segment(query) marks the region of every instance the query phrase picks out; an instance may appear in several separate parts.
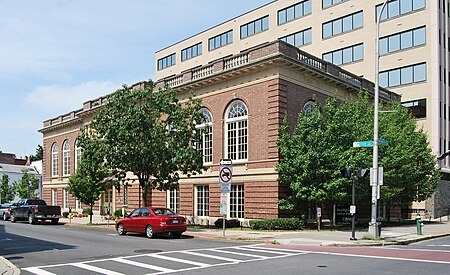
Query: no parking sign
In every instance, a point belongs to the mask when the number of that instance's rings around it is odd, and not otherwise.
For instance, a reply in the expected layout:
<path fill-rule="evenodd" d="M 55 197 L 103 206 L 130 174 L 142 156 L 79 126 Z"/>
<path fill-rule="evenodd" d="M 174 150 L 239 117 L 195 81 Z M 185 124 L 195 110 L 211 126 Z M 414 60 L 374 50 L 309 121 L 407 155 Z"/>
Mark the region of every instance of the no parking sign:
<path fill-rule="evenodd" d="M 225 193 L 229 193 L 231 190 L 232 177 L 233 173 L 232 170 L 232 160 L 230 159 L 223 159 L 220 161 L 219 178 L 219 182 L 221 186 L 221 192 Z"/>

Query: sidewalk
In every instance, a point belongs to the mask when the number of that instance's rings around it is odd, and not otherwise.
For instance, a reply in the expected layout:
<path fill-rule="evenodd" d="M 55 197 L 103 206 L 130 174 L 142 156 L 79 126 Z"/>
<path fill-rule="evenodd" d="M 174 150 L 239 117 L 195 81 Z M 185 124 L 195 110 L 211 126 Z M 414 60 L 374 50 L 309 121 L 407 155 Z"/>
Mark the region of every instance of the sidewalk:
<path fill-rule="evenodd" d="M 450 222 L 446 219 L 438 220 L 431 223 L 426 223 L 422 229 L 423 235 L 419 236 L 416 233 L 416 225 L 395 226 L 382 228 L 381 237 L 379 240 L 364 240 L 363 237 L 368 235 L 367 231 L 356 231 L 356 241 L 350 240 L 351 235 L 351 231 L 346 231 L 336 230 L 332 231 L 328 230 L 317 231 L 313 230 L 295 231 L 257 231 L 246 229 L 226 229 L 224 234 L 223 230 L 214 228 L 206 229 L 189 228 L 183 235 L 198 238 L 237 241 L 262 242 L 267 243 L 288 245 L 329 246 L 356 246 L 381 245 L 406 244 L 436 237 L 450 235 Z M 20 274 L 20 270 L 3 257 L 0 256 L 0 274 L 13 275 Z M 109 221 L 103 220 L 101 216 L 97 215 L 93 217 L 93 224 L 99 224 L 89 228 L 98 228 L 115 232 L 115 221 Z M 90 222 L 88 216 L 83 218 L 74 218 L 70 220 L 65 218 L 60 219 L 60 223 L 64 223 L 67 226 L 81 226 Z"/>

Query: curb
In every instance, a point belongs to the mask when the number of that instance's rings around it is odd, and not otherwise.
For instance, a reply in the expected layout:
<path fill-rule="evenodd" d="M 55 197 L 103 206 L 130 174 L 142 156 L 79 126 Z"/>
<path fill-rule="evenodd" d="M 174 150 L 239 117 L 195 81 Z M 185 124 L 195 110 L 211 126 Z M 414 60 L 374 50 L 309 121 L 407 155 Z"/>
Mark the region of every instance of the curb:
<path fill-rule="evenodd" d="M 406 245 L 408 244 L 417 242 L 430 239 L 441 237 L 450 236 L 450 232 L 445 232 L 447 233 L 442 233 L 430 235 L 423 236 L 409 239 L 401 240 L 396 241 L 396 244 L 402 245 Z"/>
<path fill-rule="evenodd" d="M 21 272 L 19 268 L 18 268 L 8 260 L 2 256 L 0 256 L 0 269 L 2 273 L 2 274 L 9 275 L 19 275 Z"/>

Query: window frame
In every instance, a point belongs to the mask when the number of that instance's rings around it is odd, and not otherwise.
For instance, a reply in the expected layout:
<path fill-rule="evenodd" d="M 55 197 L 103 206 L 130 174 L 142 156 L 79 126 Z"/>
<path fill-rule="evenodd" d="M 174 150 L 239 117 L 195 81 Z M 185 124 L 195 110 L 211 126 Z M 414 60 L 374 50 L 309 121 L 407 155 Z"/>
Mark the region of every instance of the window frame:
<path fill-rule="evenodd" d="M 63 143 L 63 150 L 62 154 L 63 158 L 63 176 L 70 176 L 71 173 L 70 172 L 71 165 L 70 164 L 71 157 L 70 156 L 71 152 L 71 148 L 70 144 L 68 140 L 65 140 Z"/>
<path fill-rule="evenodd" d="M 194 212 L 196 217 L 209 217 L 210 196 L 209 185 L 196 185 L 195 188 L 195 199 L 194 197 L 195 203 L 195 212 Z"/>
<path fill-rule="evenodd" d="M 240 38 L 241 40 L 246 38 L 257 34 L 265 31 L 269 29 L 269 15 L 267 15 L 260 18 L 247 23 L 240 26 Z M 253 31 L 250 35 L 249 32 L 249 27 L 252 26 L 253 26 Z M 264 22 L 267 22 L 267 28 L 264 28 Z M 259 23 L 260 27 L 258 31 L 257 32 L 257 28 L 256 28 Z M 244 28 L 246 30 L 245 36 L 243 33 Z"/>
<path fill-rule="evenodd" d="M 215 36 L 208 39 L 208 51 L 212 51 L 223 47 L 233 43 L 233 29 L 230 30 Z M 222 43 L 222 38 L 224 38 L 226 43 Z M 216 44 L 217 41 L 220 45 L 218 47 Z"/>
<path fill-rule="evenodd" d="M 229 203 L 228 217 L 232 218 L 233 219 L 244 219 L 245 217 L 245 185 L 243 184 L 232 184 L 231 187 L 231 191 L 228 197 L 229 199 L 228 205 Z"/>
<path fill-rule="evenodd" d="M 278 26 L 289 23 L 290 22 L 307 16 L 312 14 L 312 0 L 305 0 L 295 4 L 279 10 L 277 12 L 277 22 Z M 297 15 L 296 13 L 300 11 L 299 7 L 303 7 L 301 9 L 301 15 Z M 292 11 L 292 16 L 290 19 L 288 16 L 290 11 Z M 309 8 L 305 11 L 305 7 Z M 280 18 L 284 18 L 284 20 L 280 20 Z"/>
<path fill-rule="evenodd" d="M 236 163 L 248 161 L 248 147 L 249 145 L 248 140 L 249 132 L 248 134 L 249 124 L 248 122 L 249 114 L 248 108 L 244 101 L 240 100 L 233 100 L 229 105 L 225 113 L 225 128 L 224 130 L 226 134 L 224 135 L 225 141 L 225 154 L 226 158 L 231 159 Z M 238 108 L 244 110 L 244 115 L 239 115 L 235 117 L 230 118 L 230 113 L 235 110 L 240 111 L 236 109 Z M 230 146 L 234 147 L 234 153 L 232 153 L 236 155 L 236 159 L 232 157 L 229 149 Z M 234 138 L 234 145 L 231 146 L 229 140 Z M 234 125 L 234 128 L 230 130 L 230 125 Z M 241 130 L 246 134 L 240 135 Z M 240 123 L 241 125 L 245 124 L 244 127 L 240 127 Z M 245 154 L 245 158 L 240 156 Z M 234 132 L 234 135 L 229 134 Z M 237 105 L 242 105 L 239 107 Z"/>
<path fill-rule="evenodd" d="M 339 66 L 361 61 L 364 60 L 364 45 L 363 43 L 360 43 L 353 45 L 339 49 L 328 52 L 322 54 L 322 59 L 335 65 Z M 344 52 L 347 50 L 351 50 L 351 60 L 345 63 Z M 362 58 L 360 59 L 355 59 L 356 53 L 355 55 L 355 51 L 360 47 L 362 47 Z M 338 64 L 334 62 L 334 54 L 338 54 L 336 53 L 341 53 L 341 60 L 342 62 Z M 331 60 L 327 59 L 327 55 L 331 55 Z"/>
<path fill-rule="evenodd" d="M 58 177 L 59 175 L 59 149 L 57 143 L 53 143 L 51 152 L 52 152 L 52 173 L 52 178 Z"/>
<path fill-rule="evenodd" d="M 322 39 L 327 39 L 346 33 L 356 30 L 361 29 L 364 27 L 364 15 L 363 10 L 361 10 L 356 12 L 322 23 Z M 351 29 L 343 31 L 345 30 L 343 28 L 344 24 L 344 20 L 349 19 L 347 18 L 351 18 L 351 25 L 352 25 Z M 328 27 L 326 26 L 331 26 L 331 30 L 330 35 L 325 36 L 325 27 Z M 361 17 L 361 25 L 355 26 L 355 18 L 359 17 L 360 15 Z M 335 32 L 334 28 L 340 28 L 340 32 Z"/>
<path fill-rule="evenodd" d="M 171 190 L 167 190 L 167 208 L 171 209 L 174 212 L 178 214 L 180 213 L 180 192 L 179 187 L 178 187 Z"/>
<path fill-rule="evenodd" d="M 172 66 L 176 65 L 176 53 L 172 53 L 172 54 L 166 56 L 162 58 L 158 59 L 157 64 L 157 70 L 160 71 Z"/>
<path fill-rule="evenodd" d="M 279 40 L 283 41 L 287 43 L 296 47 L 299 47 L 308 45 L 312 44 L 312 27 L 305 29 L 279 38 Z M 297 44 L 297 36 L 300 36 L 301 33 L 302 40 L 302 44 Z M 310 38 L 309 42 L 305 43 L 305 37 L 309 37 Z M 294 43 L 290 43 L 289 40 L 289 39 L 293 39 Z"/>
<path fill-rule="evenodd" d="M 181 62 L 187 61 L 188 60 L 199 56 L 202 55 L 203 50 L 202 49 L 202 42 L 200 42 L 196 44 L 181 50 Z M 195 48 L 195 52 L 194 50 Z M 190 56 L 189 54 L 190 52 Z"/>
<path fill-rule="evenodd" d="M 201 141 L 196 144 L 196 149 L 201 150 L 202 156 L 203 164 L 212 164 L 213 158 L 213 131 L 212 127 L 213 123 L 213 118 L 211 112 L 206 108 L 201 108 L 198 112 L 202 113 L 205 118 L 201 124 L 196 124 L 196 129 L 201 132 Z"/>

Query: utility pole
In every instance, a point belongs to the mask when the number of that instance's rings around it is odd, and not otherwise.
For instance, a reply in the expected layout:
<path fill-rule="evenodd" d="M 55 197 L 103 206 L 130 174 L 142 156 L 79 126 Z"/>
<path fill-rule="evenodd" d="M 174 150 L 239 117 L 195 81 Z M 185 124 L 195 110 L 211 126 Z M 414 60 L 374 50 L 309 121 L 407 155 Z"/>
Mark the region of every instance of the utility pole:
<path fill-rule="evenodd" d="M 372 184 L 371 212 L 371 219 L 369 225 L 369 235 L 376 237 L 380 236 L 379 230 L 377 222 L 377 202 L 379 186 L 378 187 L 379 181 L 378 157 L 379 137 L 378 138 L 379 131 L 379 117 L 378 119 L 379 111 L 379 61 L 380 57 L 379 50 L 379 35 L 380 21 L 384 10 L 389 0 L 385 0 L 377 16 L 376 27 L 376 38 L 375 42 L 376 46 L 375 71 L 375 84 L 374 107 L 374 129 L 373 162 L 373 169 L 374 177 L 373 177 L 375 184 Z"/>

